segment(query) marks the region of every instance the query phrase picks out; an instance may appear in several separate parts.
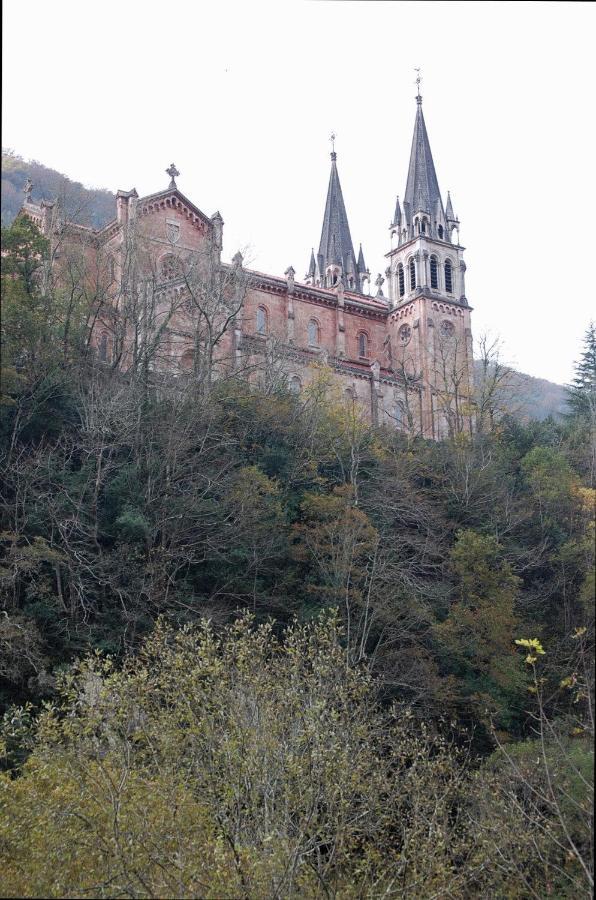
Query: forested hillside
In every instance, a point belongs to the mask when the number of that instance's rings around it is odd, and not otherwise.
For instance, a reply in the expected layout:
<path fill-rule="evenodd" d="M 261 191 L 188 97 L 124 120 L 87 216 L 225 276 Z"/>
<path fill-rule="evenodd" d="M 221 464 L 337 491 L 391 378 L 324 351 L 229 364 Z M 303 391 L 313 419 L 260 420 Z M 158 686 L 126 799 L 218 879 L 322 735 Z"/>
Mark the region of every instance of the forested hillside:
<path fill-rule="evenodd" d="M 10 225 L 20 210 L 24 200 L 23 190 L 28 178 L 33 182 L 32 199 L 37 204 L 43 199 L 52 200 L 59 199 L 68 218 L 81 224 L 100 228 L 115 217 L 115 194 L 103 189 L 90 189 L 60 173 L 34 160 L 26 161 L 11 151 L 2 149 L 1 220 L 3 226 Z"/>
<path fill-rule="evenodd" d="M 239 378 L 166 384 L 141 365 L 126 376 L 94 359 L 87 346 L 87 301 L 39 279 L 48 247 L 34 229 L 17 225 L 3 231 L 2 365 L 1 696 L 4 707 L 0 890 L 4 896 L 589 897 L 592 889 L 592 823 L 595 339 L 593 328 L 586 337 L 566 420 L 524 423 L 505 413 L 483 419 L 483 432 L 436 443 L 371 425 L 335 389 L 332 371 L 321 365 L 311 386 L 297 397 L 264 370 L 258 391 Z"/>

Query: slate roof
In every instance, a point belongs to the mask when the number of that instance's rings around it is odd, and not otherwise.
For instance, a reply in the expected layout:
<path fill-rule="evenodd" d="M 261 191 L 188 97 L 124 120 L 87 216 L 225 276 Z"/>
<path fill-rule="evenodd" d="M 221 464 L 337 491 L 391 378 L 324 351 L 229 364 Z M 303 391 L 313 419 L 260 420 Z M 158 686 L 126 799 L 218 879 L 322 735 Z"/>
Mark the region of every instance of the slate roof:
<path fill-rule="evenodd" d="M 352 274 L 356 280 L 358 269 L 352 241 L 336 163 L 336 152 L 331 152 L 331 170 L 318 256 L 319 270 L 323 276 L 327 266 L 334 263 L 341 264 L 344 276 Z"/>
<path fill-rule="evenodd" d="M 412 212 L 422 209 L 430 214 L 434 209 L 437 202 L 442 210 L 442 205 L 437 178 L 422 110 L 421 97 L 417 97 L 417 108 L 404 203 L 404 209 L 408 203 Z"/>

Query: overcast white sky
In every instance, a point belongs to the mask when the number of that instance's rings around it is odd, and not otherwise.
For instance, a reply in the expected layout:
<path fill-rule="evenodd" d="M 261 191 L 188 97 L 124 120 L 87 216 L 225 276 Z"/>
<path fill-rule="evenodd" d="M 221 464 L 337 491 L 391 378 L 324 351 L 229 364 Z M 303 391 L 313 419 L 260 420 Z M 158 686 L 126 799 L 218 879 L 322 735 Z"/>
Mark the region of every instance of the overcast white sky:
<path fill-rule="evenodd" d="M 164 169 L 174 160 L 181 173 L 177 186 L 207 214 L 219 209 L 224 217 L 224 254 L 247 248 L 252 267 L 280 275 L 291 263 L 302 278 L 313 246 L 318 246 L 329 173 L 329 133 L 335 129 L 339 171 L 356 253 L 360 240 L 372 275 L 385 270 L 395 195 L 404 193 L 415 112 L 414 66 L 421 66 L 423 106 L 441 192 L 451 191 L 466 252 L 468 294 L 476 337 L 486 330 L 503 338 L 507 360 L 523 371 L 558 382 L 568 382 L 589 319 L 596 316 L 595 281 L 596 142 L 594 121 L 596 5 L 591 3 L 521 2 L 216 2 L 136 0 L 5 0 L 3 20 L 3 146 L 53 167 L 88 186 L 150 193 L 168 186 Z"/>

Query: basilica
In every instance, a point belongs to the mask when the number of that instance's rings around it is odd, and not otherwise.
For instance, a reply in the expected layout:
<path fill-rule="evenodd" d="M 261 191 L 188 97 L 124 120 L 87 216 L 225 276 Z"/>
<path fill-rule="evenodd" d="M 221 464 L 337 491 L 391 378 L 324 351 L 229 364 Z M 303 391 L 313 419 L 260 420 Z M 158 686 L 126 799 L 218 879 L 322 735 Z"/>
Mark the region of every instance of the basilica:
<path fill-rule="evenodd" d="M 239 252 L 228 264 L 221 259 L 223 220 L 219 212 L 209 217 L 177 188 L 175 165 L 166 170 L 170 180 L 167 189 L 141 198 L 134 189 L 117 191 L 115 219 L 99 230 L 65 223 L 55 202 L 33 203 L 28 183 L 23 210 L 51 241 L 56 266 L 64 271 L 77 255 L 84 257 L 95 287 L 90 340 L 98 361 L 126 371 L 143 360 L 153 371 L 181 379 L 222 377 L 227 373 L 241 373 L 254 382 L 275 373 L 291 391 L 301 395 L 324 368 L 335 385 L 336 393 L 371 422 L 433 439 L 471 430 L 473 420 L 471 311 L 465 292 L 463 248 L 459 242 L 459 222 L 448 194 L 445 204 L 440 193 L 420 98 L 418 92 L 409 167 L 402 202 L 398 197 L 389 230 L 386 271 L 372 283 L 361 245 L 355 253 L 341 187 L 335 150 L 331 154 L 331 169 L 318 251 L 312 250 L 307 272 L 301 281 L 291 266 L 281 277 L 247 269 Z"/>

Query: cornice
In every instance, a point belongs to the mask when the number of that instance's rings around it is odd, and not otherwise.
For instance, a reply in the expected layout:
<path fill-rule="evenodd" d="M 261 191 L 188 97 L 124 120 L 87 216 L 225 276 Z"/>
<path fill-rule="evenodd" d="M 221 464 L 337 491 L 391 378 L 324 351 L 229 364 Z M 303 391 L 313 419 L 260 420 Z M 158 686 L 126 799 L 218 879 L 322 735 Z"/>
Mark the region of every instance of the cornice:
<path fill-rule="evenodd" d="M 285 279 L 252 270 L 245 269 L 252 282 L 252 288 L 279 295 L 287 294 L 294 299 L 309 302 L 315 305 L 322 305 L 334 308 L 338 307 L 338 292 L 294 282 L 292 291 L 288 291 L 288 283 Z M 389 307 L 372 298 L 368 299 L 349 292 L 344 292 L 344 309 L 348 308 L 367 316 L 381 319 L 386 318 L 390 311 Z"/>

